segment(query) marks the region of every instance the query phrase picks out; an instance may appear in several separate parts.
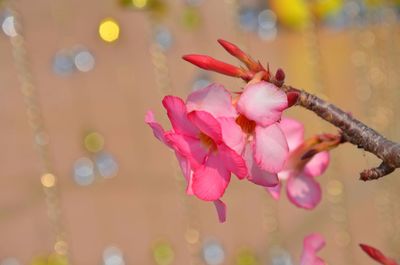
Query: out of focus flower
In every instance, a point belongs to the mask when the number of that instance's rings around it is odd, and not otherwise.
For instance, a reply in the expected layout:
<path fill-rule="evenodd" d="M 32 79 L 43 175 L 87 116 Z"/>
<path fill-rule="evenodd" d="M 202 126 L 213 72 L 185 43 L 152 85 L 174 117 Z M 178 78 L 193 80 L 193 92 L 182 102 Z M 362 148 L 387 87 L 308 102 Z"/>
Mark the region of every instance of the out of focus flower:
<path fill-rule="evenodd" d="M 303 245 L 303 251 L 301 256 L 300 265 L 322 265 L 326 264 L 322 259 L 317 256 L 317 252 L 321 250 L 325 245 L 325 241 L 323 237 L 320 235 L 316 233 L 312 234 L 311 234 L 304 238 Z"/>
<path fill-rule="evenodd" d="M 289 200 L 297 206 L 306 209 L 314 209 L 321 199 L 321 188 L 315 177 L 322 175 L 328 167 L 329 161 L 329 154 L 327 151 L 337 146 L 341 142 L 341 137 L 337 135 L 324 134 L 315 136 L 307 140 L 304 140 L 304 126 L 299 122 L 295 120 L 287 118 L 283 118 L 279 124 L 282 129 L 288 142 L 290 152 L 282 171 L 280 171 L 278 175 L 281 180 L 287 180 L 286 190 Z M 267 189 L 276 200 L 280 195 L 280 185 Z"/>
<path fill-rule="evenodd" d="M 365 253 L 366 253 L 373 259 L 379 263 L 385 265 L 398 265 L 398 263 L 394 260 L 385 256 L 382 252 L 375 248 L 365 244 L 360 244 L 360 246 Z"/>

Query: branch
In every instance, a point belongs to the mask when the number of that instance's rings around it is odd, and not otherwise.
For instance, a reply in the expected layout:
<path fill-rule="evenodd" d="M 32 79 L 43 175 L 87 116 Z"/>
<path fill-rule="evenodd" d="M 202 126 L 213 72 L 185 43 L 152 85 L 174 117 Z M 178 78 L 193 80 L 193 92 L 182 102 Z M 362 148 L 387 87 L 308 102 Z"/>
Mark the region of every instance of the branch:
<path fill-rule="evenodd" d="M 383 161 L 378 167 L 365 170 L 360 174 L 360 179 L 366 181 L 380 178 L 393 172 L 395 169 L 400 167 L 400 144 L 389 140 L 371 128 L 354 118 L 350 114 L 343 111 L 334 105 L 327 102 L 321 99 L 316 96 L 290 86 L 284 85 L 282 87 L 287 93 L 292 92 L 296 93 L 299 95 L 295 104 L 303 107 L 315 113 L 320 117 L 337 127 L 341 129 L 344 140 L 375 155 Z"/>

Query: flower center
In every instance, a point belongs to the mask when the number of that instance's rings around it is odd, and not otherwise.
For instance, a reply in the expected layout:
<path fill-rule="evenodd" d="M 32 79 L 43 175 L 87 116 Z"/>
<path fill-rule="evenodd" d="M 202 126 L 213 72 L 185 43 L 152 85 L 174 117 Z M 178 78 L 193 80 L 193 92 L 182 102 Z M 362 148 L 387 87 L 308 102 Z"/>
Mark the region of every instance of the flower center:
<path fill-rule="evenodd" d="M 200 141 L 207 149 L 216 150 L 217 150 L 217 147 L 213 139 L 211 138 L 207 135 L 201 132 L 200 131 L 199 137 Z"/>
<path fill-rule="evenodd" d="M 244 115 L 240 114 L 236 119 L 236 123 L 241 127 L 242 131 L 248 134 L 250 134 L 254 133 L 256 125 L 256 122 L 248 119 Z"/>

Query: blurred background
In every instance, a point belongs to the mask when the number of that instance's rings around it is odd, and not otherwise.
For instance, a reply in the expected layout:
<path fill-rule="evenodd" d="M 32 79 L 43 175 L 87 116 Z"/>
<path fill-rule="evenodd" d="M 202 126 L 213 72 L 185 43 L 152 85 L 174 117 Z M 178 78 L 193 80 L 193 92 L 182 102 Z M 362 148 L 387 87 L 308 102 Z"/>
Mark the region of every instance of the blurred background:
<path fill-rule="evenodd" d="M 153 0 L 93 1 L 66 0 L 4 1 L 0 2 L 0 181 L 0 265 L 31 265 L 102 264 L 106 265 L 151 264 L 160 265 L 189 264 L 282 265 L 299 264 L 303 237 L 312 232 L 319 232 L 327 239 L 327 246 L 319 253 L 330 264 L 374 264 L 357 246 L 362 242 L 376 246 L 393 257 L 400 259 L 400 175 L 396 172 L 378 181 L 363 183 L 358 180 L 358 173 L 363 169 L 376 166 L 378 162 L 374 157 L 347 144 L 332 152 L 332 162 L 327 172 L 319 178 L 323 191 L 323 200 L 313 212 L 299 209 L 289 203 L 285 195 L 276 202 L 261 188 L 234 178 L 223 199 L 228 205 L 228 221 L 224 224 L 219 224 L 213 205 L 185 195 L 183 179 L 172 153 L 153 137 L 150 129 L 144 123 L 145 112 L 152 108 L 163 125 L 169 124 L 160 103 L 163 95 L 172 94 L 185 98 L 188 93 L 212 82 L 224 83 L 228 89 L 237 90 L 244 84 L 239 80 L 201 71 L 180 59 L 183 54 L 194 53 L 208 54 L 222 60 L 237 64 L 216 42 L 219 37 L 236 43 L 274 71 L 279 67 L 285 69 L 288 84 L 305 89 L 336 104 L 394 140 L 400 141 L 399 69 L 400 55 L 399 1 L 371 0 L 219 0 Z M 305 122 L 307 134 L 338 131 L 306 110 L 293 107 L 287 114 Z"/>

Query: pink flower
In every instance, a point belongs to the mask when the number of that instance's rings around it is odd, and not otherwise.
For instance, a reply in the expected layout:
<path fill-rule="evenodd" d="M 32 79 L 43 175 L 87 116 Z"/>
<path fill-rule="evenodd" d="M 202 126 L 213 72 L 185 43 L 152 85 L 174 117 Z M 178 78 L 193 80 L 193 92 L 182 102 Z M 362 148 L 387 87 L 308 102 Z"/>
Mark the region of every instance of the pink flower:
<path fill-rule="evenodd" d="M 280 119 L 282 111 L 287 107 L 287 99 L 286 95 L 272 84 L 265 82 L 261 82 L 246 86 L 246 87 L 237 102 L 236 107 L 232 104 L 232 98 L 230 94 L 222 85 L 214 84 L 199 90 L 189 95 L 187 102 L 188 111 L 207 111 L 220 122 L 222 130 L 222 136 L 225 143 L 239 154 L 245 159 L 248 170 L 248 179 L 256 184 L 264 186 L 273 186 L 277 185 L 279 181 L 276 172 L 282 169 L 285 160 L 288 152 L 288 148 L 284 135 L 277 122 Z"/>
<path fill-rule="evenodd" d="M 326 134 L 319 135 L 304 141 L 304 128 L 302 124 L 292 119 L 286 118 L 282 118 L 280 125 L 288 142 L 290 152 L 282 171 L 278 175 L 280 179 L 287 179 L 287 183 L 286 190 L 289 200 L 297 206 L 306 209 L 313 209 L 321 201 L 321 188 L 315 177 L 322 175 L 326 169 L 329 163 L 329 153 L 323 150 L 328 150 L 336 146 L 340 143 L 340 136 Z M 279 199 L 280 189 L 279 185 L 275 187 L 267 189 L 275 199 Z"/>
<path fill-rule="evenodd" d="M 373 259 L 381 264 L 386 265 L 398 265 L 398 263 L 394 260 L 385 256 L 382 252 L 375 248 L 364 244 L 360 244 L 360 246 L 365 253 L 366 253 Z"/>
<path fill-rule="evenodd" d="M 236 121 L 241 127 L 246 139 L 246 144 L 243 155 L 246 161 L 249 172 L 248 179 L 256 184 L 269 187 L 275 186 L 279 184 L 279 180 L 276 173 L 280 171 L 283 167 L 288 154 L 288 145 L 285 136 L 278 123 L 281 117 L 282 112 L 287 108 L 287 95 L 273 84 L 262 81 L 256 83 L 247 85 L 237 101 L 237 110 L 239 114 Z"/>
<path fill-rule="evenodd" d="M 247 174 L 247 169 L 243 158 L 225 143 L 221 127 L 226 126 L 224 123 L 217 120 L 209 113 L 204 111 L 196 110 L 189 113 L 185 104 L 182 99 L 172 96 L 166 96 L 163 100 L 163 104 L 167 111 L 167 114 L 172 125 L 172 131 L 165 132 L 161 125 L 155 121 L 152 111 L 147 113 L 145 120 L 151 127 L 156 138 L 174 150 L 183 173 L 188 183 L 187 189 L 187 193 L 196 195 L 199 198 L 206 201 L 213 201 L 217 209 L 221 221 L 225 221 L 225 214 L 226 208 L 224 203 L 219 200 L 223 195 L 233 173 L 240 178 L 244 178 Z"/>
<path fill-rule="evenodd" d="M 317 257 L 317 252 L 321 250 L 325 245 L 325 241 L 322 236 L 316 233 L 314 233 L 304 238 L 303 245 L 303 251 L 301 257 L 300 265 L 324 265 L 325 263 L 321 258 Z"/>

